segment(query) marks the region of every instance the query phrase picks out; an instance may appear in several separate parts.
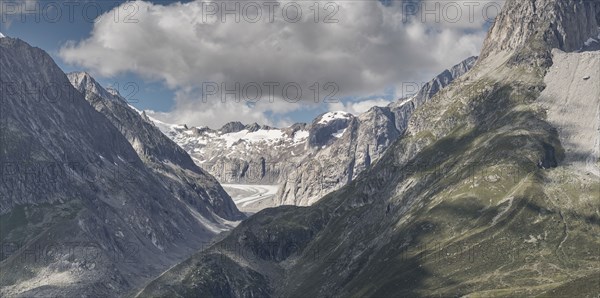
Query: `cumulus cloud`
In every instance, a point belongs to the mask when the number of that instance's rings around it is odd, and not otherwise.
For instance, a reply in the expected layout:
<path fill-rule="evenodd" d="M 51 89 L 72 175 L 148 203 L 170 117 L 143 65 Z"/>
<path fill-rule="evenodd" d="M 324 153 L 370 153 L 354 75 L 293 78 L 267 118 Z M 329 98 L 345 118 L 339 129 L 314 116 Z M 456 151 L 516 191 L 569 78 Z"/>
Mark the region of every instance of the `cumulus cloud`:
<path fill-rule="evenodd" d="M 228 97 L 224 100 L 216 97 L 207 97 L 205 101 L 197 96 L 198 92 L 191 88 L 185 88 L 176 92 L 175 101 L 176 105 L 173 110 L 167 112 L 147 111 L 148 114 L 154 118 L 167 123 L 186 124 L 196 126 L 208 126 L 212 128 L 218 128 L 228 122 L 235 121 L 239 121 L 243 123 L 258 123 L 278 127 L 284 127 L 293 123 L 292 119 L 284 117 L 276 117 L 279 119 L 272 119 L 266 115 L 271 113 L 284 114 L 296 110 L 300 107 L 301 103 L 289 103 L 285 101 L 276 101 L 270 102 L 269 100 L 259 101 L 249 104 L 242 99 L 238 102 L 232 97 Z"/>
<path fill-rule="evenodd" d="M 377 106 L 382 107 L 386 106 L 391 103 L 390 101 L 382 98 L 378 98 L 376 99 L 371 99 L 363 100 L 355 102 L 345 102 L 331 103 L 329 106 L 329 110 L 334 111 L 342 111 L 357 115 L 367 111 L 372 107 Z"/>
<path fill-rule="evenodd" d="M 466 7 L 459 21 L 450 22 L 442 9 L 439 20 L 433 17 L 423 19 L 418 10 L 409 9 L 406 2 L 395 1 L 389 6 L 377 1 L 338 1 L 327 7 L 322 1 L 317 8 L 311 1 L 278 1 L 278 6 L 267 9 L 266 2 L 230 1 L 197 1 L 164 5 L 141 1 L 129 2 L 115 9 L 122 13 L 108 12 L 97 19 L 90 37 L 84 40 L 67 42 L 60 50 L 60 55 L 64 61 L 90 70 L 106 77 L 131 72 L 153 80 L 163 80 L 168 87 L 178 92 L 175 109 L 162 116 L 195 125 L 219 125 L 236 114 L 245 119 L 264 119 L 268 113 L 288 113 L 308 105 L 323 104 L 330 95 L 335 99 L 351 96 L 366 97 L 381 93 L 382 89 L 413 81 L 427 81 L 435 74 L 469 56 L 478 54 L 485 34 L 484 24 L 486 20 L 478 10 L 472 21 Z M 260 102 L 256 104 L 243 100 L 222 102 L 223 89 L 254 92 L 257 85 L 262 87 Z M 219 86 L 205 101 L 202 94 L 207 92 L 207 84 Z M 267 100 L 268 86 L 274 83 L 278 84 L 273 90 L 274 101 Z M 222 8 L 238 11 L 228 15 Z M 298 10 L 303 14 L 299 20 L 295 20 Z M 258 4 L 260 10 L 248 3 Z"/>

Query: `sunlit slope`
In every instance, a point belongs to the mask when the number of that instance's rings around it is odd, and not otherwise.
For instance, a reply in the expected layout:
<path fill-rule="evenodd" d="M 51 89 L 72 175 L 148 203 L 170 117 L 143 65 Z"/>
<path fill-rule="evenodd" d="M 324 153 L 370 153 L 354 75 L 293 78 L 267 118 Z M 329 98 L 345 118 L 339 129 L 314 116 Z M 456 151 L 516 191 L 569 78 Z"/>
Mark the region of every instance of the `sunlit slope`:
<path fill-rule="evenodd" d="M 209 250 L 179 265 L 149 285 L 139 296 L 223 296 L 248 297 L 269 295 L 275 297 L 364 297 L 469 296 L 478 297 L 562 296 L 590 297 L 600 292 L 600 178 L 587 168 L 574 166 L 569 161 L 573 147 L 565 143 L 564 129 L 549 112 L 556 107 L 543 96 L 554 59 L 551 49 L 557 47 L 570 51 L 578 41 L 585 40 L 581 32 L 573 29 L 579 21 L 596 34 L 600 10 L 589 11 L 596 2 L 541 1 L 509 1 L 487 40 L 482 58 L 471 71 L 440 92 L 427 104 L 416 110 L 409 124 L 406 136 L 393 144 L 379 161 L 347 186 L 327 196 L 309 208 L 289 207 L 264 210 L 244 222 Z M 570 104 L 582 110 L 598 110 L 598 94 L 581 92 L 582 96 L 570 97 Z M 521 24 L 535 24 L 527 34 L 500 47 L 505 34 Z M 581 141 L 586 148 L 593 148 L 594 136 Z M 557 26 L 565 36 L 552 35 Z M 539 7 L 538 14 L 525 14 Z M 572 81 L 576 74 L 563 78 Z M 550 101 L 556 103 L 565 99 L 556 98 Z"/>

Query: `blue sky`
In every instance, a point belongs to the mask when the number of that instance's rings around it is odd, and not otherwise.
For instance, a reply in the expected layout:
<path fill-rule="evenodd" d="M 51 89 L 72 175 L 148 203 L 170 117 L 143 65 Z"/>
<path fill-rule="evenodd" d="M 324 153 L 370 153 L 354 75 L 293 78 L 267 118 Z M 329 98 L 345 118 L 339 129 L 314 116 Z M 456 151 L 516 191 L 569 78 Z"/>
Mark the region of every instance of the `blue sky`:
<path fill-rule="evenodd" d="M 17 37 L 32 45 L 43 49 L 51 55 L 55 61 L 66 73 L 83 70 L 93 72 L 80 66 L 67 63 L 59 56 L 59 49 L 70 40 L 80 40 L 88 37 L 94 25 L 93 21 L 98 14 L 97 11 L 104 13 L 127 1 L 94 1 L 94 5 L 84 6 L 87 1 L 80 1 L 82 5 L 64 4 L 75 1 L 69 0 L 59 0 L 24 4 L 18 1 L 13 1 L 21 9 L 24 5 L 30 10 L 37 9 L 35 5 L 39 5 L 41 13 L 35 13 L 23 14 L 25 20 L 21 20 L 21 13 L 4 13 L 7 22 L 0 22 L 0 32 L 11 37 Z M 111 86 L 118 87 L 119 91 L 136 107 L 142 109 L 151 109 L 159 111 L 167 111 L 172 108 L 174 95 L 173 91 L 167 88 L 159 81 L 148 81 L 133 73 L 126 73 L 108 77 L 94 76 L 103 86 Z M 60 14 L 52 12 L 50 2 L 58 4 L 60 8 Z M 151 1 L 153 2 L 167 4 L 178 1 L 169 0 Z M 129 82 L 133 82 L 140 88 L 125 88 Z M 73 11 L 69 13 L 69 7 L 73 7 Z M 87 13 L 83 13 L 85 6 Z M 40 17 L 36 21 L 36 15 Z"/>
<path fill-rule="evenodd" d="M 257 122 L 280 126 L 298 122 L 309 122 L 318 114 L 331 110 L 343 110 L 359 114 L 371 105 L 384 105 L 400 96 L 407 85 L 421 85 L 443 70 L 478 52 L 489 23 L 460 21 L 456 23 L 433 22 L 408 12 L 401 1 L 388 1 L 383 5 L 365 1 L 337 2 L 337 11 L 320 7 L 319 23 L 302 20 L 297 23 L 283 22 L 272 24 L 235 22 L 206 22 L 193 10 L 202 7 L 198 2 L 164 0 L 128 3 L 124 1 L 4 0 L 0 9 L 2 16 L 0 31 L 6 35 L 20 38 L 47 51 L 64 71 L 89 71 L 103 86 L 113 86 L 137 108 L 154 111 L 157 118 L 166 122 L 217 127 L 228 121 Z M 204 82 L 243 82 L 272 82 L 299 82 L 304 91 L 301 103 L 261 100 L 259 104 L 221 103 L 217 100 L 201 101 Z M 334 82 L 337 87 L 337 103 L 304 103 L 313 81 L 319 82 L 320 96 L 324 96 L 326 83 Z M 123 24 L 124 15 L 132 11 L 137 23 Z M 322 18 L 332 11 L 337 23 L 325 24 Z M 305 9 L 305 17 L 311 20 L 309 2 L 299 2 Z M 27 13 L 11 12 L 16 7 L 34 12 Z M 125 88 L 132 81 L 137 88 Z M 118 18 L 111 18 L 117 11 L 121 13 Z M 127 10 L 134 4 L 136 11 Z"/>

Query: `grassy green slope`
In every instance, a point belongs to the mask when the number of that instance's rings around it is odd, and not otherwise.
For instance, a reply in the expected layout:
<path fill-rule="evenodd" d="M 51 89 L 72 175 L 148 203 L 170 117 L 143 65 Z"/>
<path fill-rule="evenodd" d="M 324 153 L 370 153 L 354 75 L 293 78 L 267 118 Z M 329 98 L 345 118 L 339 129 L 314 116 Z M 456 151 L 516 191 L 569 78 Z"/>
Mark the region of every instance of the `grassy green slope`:
<path fill-rule="evenodd" d="M 530 44 L 516 53 L 488 57 L 464 77 L 450 85 L 414 114 L 406 136 L 395 143 L 377 163 L 349 185 L 327 196 L 311 207 L 283 207 L 264 210 L 245 221 L 208 252 L 199 254 L 149 285 L 140 296 L 217 296 L 210 285 L 220 287 L 224 279 L 237 280 L 258 274 L 261 278 L 251 285 L 274 297 L 361 297 L 468 296 L 477 297 L 536 296 L 594 296 L 600 291 L 600 185 L 598 178 L 575 168 L 560 165 L 564 155 L 556 129 L 547 122 L 545 112 L 535 101 L 544 88 L 543 77 L 549 64 L 549 49 L 534 38 Z M 238 266 L 226 276 L 200 273 L 210 271 L 210 264 L 224 257 Z M 260 297 L 254 288 L 229 294 L 240 297 Z"/>

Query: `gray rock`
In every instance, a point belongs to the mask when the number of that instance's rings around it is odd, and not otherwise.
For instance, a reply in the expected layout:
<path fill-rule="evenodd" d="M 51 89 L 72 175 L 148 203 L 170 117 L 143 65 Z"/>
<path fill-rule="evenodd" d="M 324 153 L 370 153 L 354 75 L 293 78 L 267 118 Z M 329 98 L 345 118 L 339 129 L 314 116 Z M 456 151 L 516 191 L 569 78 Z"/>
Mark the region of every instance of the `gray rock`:
<path fill-rule="evenodd" d="M 3 37 L 0 41 L 0 83 L 3 87 L 0 106 L 0 163 L 2 167 L 0 206 L 2 252 L 0 256 L 0 295 L 12 297 L 31 297 L 120 296 L 140 286 L 151 277 L 156 275 L 200 249 L 218 233 L 229 228 L 223 221 L 240 219 L 242 216 L 214 179 L 194 165 L 187 154 L 126 105 L 116 94 L 104 90 L 84 73 L 78 81 L 81 92 L 74 88 L 68 78 L 45 52 L 17 39 Z"/>
<path fill-rule="evenodd" d="M 245 127 L 245 125 L 240 122 L 236 121 L 237 122 L 231 122 L 227 123 L 220 129 L 218 130 L 222 133 L 227 133 L 238 132 L 244 129 Z"/>
<path fill-rule="evenodd" d="M 280 205 L 311 205 L 327 194 L 351 182 L 362 172 L 376 162 L 390 145 L 404 134 L 414 110 L 427 102 L 441 90 L 466 73 L 476 63 L 477 57 L 471 57 L 443 72 L 422 87 L 417 94 L 409 98 L 400 99 L 385 107 L 374 107 L 357 117 L 351 115 L 346 118 L 334 119 L 326 123 L 320 123 L 323 114 L 316 118 L 311 125 L 308 146 L 310 150 L 304 158 L 291 168 L 287 168 L 290 174 L 281 177 L 276 199 Z M 338 132 L 342 135 L 335 137 Z"/>
<path fill-rule="evenodd" d="M 177 189 L 173 190 L 174 195 L 185 193 L 189 197 L 195 197 L 194 201 L 199 209 L 210 207 L 200 213 L 210 219 L 212 213 L 229 220 L 238 220 L 244 217 L 237 209 L 228 195 L 222 188 L 214 177 L 197 166 L 186 152 L 154 126 L 145 113 L 140 114 L 126 103 L 126 100 L 117 93 L 113 94 L 107 91 L 88 74 L 80 72 L 74 72 L 67 75 L 74 87 L 82 92 L 89 103 L 98 111 L 107 117 L 126 138 L 145 164 L 165 180 L 169 182 L 171 188 L 177 185 Z"/>
<path fill-rule="evenodd" d="M 513 62 L 520 62 L 535 63 L 532 61 L 538 60 L 546 66 L 550 60 L 550 49 L 555 48 L 568 52 L 576 51 L 582 48 L 585 42 L 591 37 L 596 37 L 600 32 L 600 3 L 596 0 L 588 1 L 524 0 L 510 0 L 505 3 L 503 11 L 499 14 L 490 30 L 483 46 L 481 57 L 485 58 L 496 53 L 505 52 L 515 52 Z"/>
<path fill-rule="evenodd" d="M 306 150 L 305 146 L 308 135 L 308 126 L 304 124 L 296 124 L 288 128 L 280 129 L 254 123 L 254 124 L 245 125 L 239 122 L 230 122 L 217 131 L 206 127 L 194 127 L 187 129 L 181 126 L 172 125 L 162 126 L 162 131 L 191 155 L 195 161 L 213 175 L 222 183 L 247 184 L 265 184 L 274 185 L 280 181 L 282 173 L 296 160 L 304 156 Z"/>

